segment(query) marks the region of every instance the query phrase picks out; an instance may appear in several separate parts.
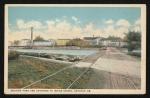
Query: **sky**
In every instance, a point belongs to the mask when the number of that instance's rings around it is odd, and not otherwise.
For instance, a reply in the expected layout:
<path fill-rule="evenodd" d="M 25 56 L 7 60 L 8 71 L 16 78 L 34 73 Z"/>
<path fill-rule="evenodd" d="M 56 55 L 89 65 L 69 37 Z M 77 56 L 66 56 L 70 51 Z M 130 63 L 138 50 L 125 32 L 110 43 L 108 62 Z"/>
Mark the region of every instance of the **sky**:
<path fill-rule="evenodd" d="M 121 8 L 115 7 L 93 7 L 95 8 L 87 7 L 36 7 L 8 7 L 8 36 L 10 41 L 24 39 L 29 39 L 30 37 L 30 28 L 33 27 L 34 29 L 34 38 L 39 35 L 45 39 L 57 39 L 62 38 L 60 39 L 70 38 L 70 39 L 74 38 L 78 38 L 89 37 L 94 35 L 95 36 L 103 37 L 114 36 L 123 38 L 124 37 L 124 33 L 126 33 L 130 30 L 140 32 L 141 28 L 140 29 L 141 12 L 140 8 L 132 7 L 119 7 Z"/>

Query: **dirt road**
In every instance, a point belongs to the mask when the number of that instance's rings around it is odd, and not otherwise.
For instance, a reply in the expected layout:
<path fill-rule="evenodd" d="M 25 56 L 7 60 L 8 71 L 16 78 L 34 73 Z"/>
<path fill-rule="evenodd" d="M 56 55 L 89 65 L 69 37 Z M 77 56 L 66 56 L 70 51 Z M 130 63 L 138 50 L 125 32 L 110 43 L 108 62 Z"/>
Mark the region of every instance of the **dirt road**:
<path fill-rule="evenodd" d="M 75 66 L 80 67 L 88 67 L 94 62 L 93 66 L 91 67 L 95 69 L 95 73 L 90 79 L 87 84 L 82 88 L 95 88 L 116 89 L 139 89 L 141 85 L 141 80 L 140 75 L 141 77 L 140 68 L 140 63 L 139 59 L 132 57 L 121 52 L 115 48 L 107 48 L 107 50 L 100 51 L 100 52 L 85 59 L 80 63 L 77 65 Z M 103 85 L 99 85 L 102 83 L 103 83 Z"/>

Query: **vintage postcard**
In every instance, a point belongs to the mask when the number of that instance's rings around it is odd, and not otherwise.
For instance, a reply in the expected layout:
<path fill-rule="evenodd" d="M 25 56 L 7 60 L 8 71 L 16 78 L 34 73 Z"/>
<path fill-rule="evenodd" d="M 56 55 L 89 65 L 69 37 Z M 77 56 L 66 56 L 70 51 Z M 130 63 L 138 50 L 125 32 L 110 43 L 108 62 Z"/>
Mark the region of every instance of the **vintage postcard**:
<path fill-rule="evenodd" d="M 142 4 L 68 4 L 70 5 L 62 4 L 13 4 L 5 4 L 5 58 L 4 71 L 4 93 L 7 94 L 145 94 L 146 92 L 146 5 Z"/>

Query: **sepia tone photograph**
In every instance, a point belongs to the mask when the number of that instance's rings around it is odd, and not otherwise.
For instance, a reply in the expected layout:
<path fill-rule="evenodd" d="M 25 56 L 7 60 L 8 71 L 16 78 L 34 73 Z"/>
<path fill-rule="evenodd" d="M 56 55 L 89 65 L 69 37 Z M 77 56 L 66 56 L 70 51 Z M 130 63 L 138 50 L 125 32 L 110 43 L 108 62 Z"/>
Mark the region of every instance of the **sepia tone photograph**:
<path fill-rule="evenodd" d="M 104 5 L 97 4 L 93 5 L 81 4 L 77 5 L 53 4 L 46 5 L 42 4 L 37 5 L 23 4 L 5 4 L 5 59 L 4 72 L 5 70 L 4 78 L 5 88 L 4 92 L 7 94 L 145 94 L 146 82 L 145 84 L 146 78 L 146 6 L 141 4 L 136 4 Z"/>

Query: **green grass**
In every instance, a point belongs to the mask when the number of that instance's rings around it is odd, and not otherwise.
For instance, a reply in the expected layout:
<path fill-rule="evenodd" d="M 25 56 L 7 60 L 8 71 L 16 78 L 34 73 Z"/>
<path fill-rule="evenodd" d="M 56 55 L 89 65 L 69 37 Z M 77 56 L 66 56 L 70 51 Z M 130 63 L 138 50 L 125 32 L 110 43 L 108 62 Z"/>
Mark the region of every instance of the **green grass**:
<path fill-rule="evenodd" d="M 46 79 L 37 84 L 36 84 L 29 88 L 36 88 L 34 87 L 38 88 L 42 88 L 42 84 L 47 85 L 49 85 L 45 88 L 55 88 L 64 89 L 68 87 L 81 73 L 85 70 L 85 68 L 81 68 L 73 67 L 74 68 L 69 68 L 59 73 L 53 77 L 48 79 Z"/>
<path fill-rule="evenodd" d="M 8 77 L 9 81 L 8 86 L 10 88 L 21 88 L 29 84 L 42 78 L 59 70 L 60 69 L 61 69 L 69 65 L 66 64 L 54 63 L 46 61 L 44 61 L 37 59 L 21 57 L 17 60 L 10 60 L 8 64 Z"/>
<path fill-rule="evenodd" d="M 36 84 L 28 88 L 43 88 L 52 89 L 50 88 L 57 89 L 65 89 L 74 82 L 74 85 L 73 83 L 73 85 L 69 88 L 72 89 L 97 89 L 104 88 L 104 85 L 106 81 L 105 82 L 105 77 L 102 75 L 104 75 L 103 72 L 98 73 L 93 69 L 92 68 L 87 71 L 84 75 L 75 82 L 73 81 L 77 80 L 75 79 L 83 73 L 86 69 L 87 68 L 80 68 L 74 67 L 63 71 L 63 72 L 60 73 L 51 78 L 47 79 L 44 80 L 39 83 Z"/>
<path fill-rule="evenodd" d="M 14 60 L 19 58 L 19 53 L 15 51 L 8 51 L 8 59 L 10 60 Z"/>
<path fill-rule="evenodd" d="M 26 86 L 49 75 L 65 67 L 70 66 L 69 64 L 53 63 L 54 62 L 45 61 L 33 58 L 23 57 L 18 58 L 20 59 L 14 60 L 10 60 L 9 62 L 8 69 L 9 75 L 8 79 L 9 79 L 8 87 L 11 88 L 21 88 Z M 88 68 L 85 68 L 71 67 L 51 77 L 41 81 L 27 88 L 40 89 L 38 88 L 45 89 L 65 89 L 83 72 Z M 94 72 L 96 71 L 94 69 L 90 69 L 76 82 L 75 82 L 71 88 L 73 89 L 78 88 L 78 89 L 87 88 L 92 88 L 93 84 L 96 83 L 94 86 L 101 85 L 98 87 L 103 87 L 103 85 L 105 81 L 102 81 L 105 79 L 100 75 L 103 73 L 98 74 Z"/>

